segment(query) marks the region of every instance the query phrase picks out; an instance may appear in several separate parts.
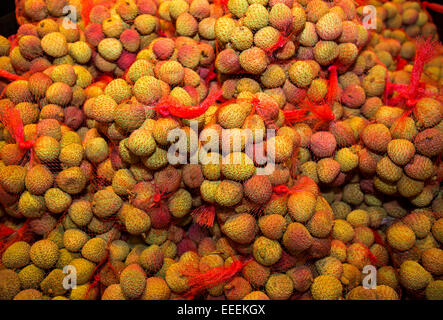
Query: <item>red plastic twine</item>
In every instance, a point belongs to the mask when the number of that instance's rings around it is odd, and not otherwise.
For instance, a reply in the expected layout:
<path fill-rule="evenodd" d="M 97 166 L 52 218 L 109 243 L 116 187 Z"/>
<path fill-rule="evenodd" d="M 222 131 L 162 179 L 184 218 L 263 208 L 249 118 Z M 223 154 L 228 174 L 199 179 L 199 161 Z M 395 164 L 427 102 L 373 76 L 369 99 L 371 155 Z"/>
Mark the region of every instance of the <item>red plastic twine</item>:
<path fill-rule="evenodd" d="M 335 65 L 331 65 L 328 69 L 330 74 L 329 75 L 328 85 L 327 94 L 327 102 L 331 108 L 334 101 L 337 96 L 338 88 L 338 81 L 337 66 Z"/>
<path fill-rule="evenodd" d="M 214 4 L 219 7 L 223 9 L 225 12 L 227 9 L 228 0 L 214 0 Z"/>
<path fill-rule="evenodd" d="M 19 229 L 15 230 L 2 224 L 1 226 L 0 224 L 0 257 L 5 250 L 14 243 L 18 241 L 25 240 L 27 232 L 29 231 L 29 227 L 30 219 L 27 219 L 24 223 Z"/>
<path fill-rule="evenodd" d="M 273 189 L 274 194 L 278 196 L 283 196 L 293 194 L 297 192 L 304 191 L 306 191 L 311 192 L 310 187 L 311 186 L 316 183 L 310 178 L 305 176 L 301 176 L 290 189 L 287 185 L 282 185 L 274 186 Z"/>
<path fill-rule="evenodd" d="M 115 275 L 119 275 L 119 273 L 113 266 L 110 260 L 110 252 L 109 248 L 107 248 L 107 252 L 105 257 L 99 262 L 95 268 L 89 281 L 93 279 L 93 281 L 89 283 L 88 289 L 87 290 L 83 298 L 83 300 L 89 300 L 89 295 L 92 289 L 98 285 L 99 285 L 101 280 L 100 273 L 101 269 L 107 265 L 108 265 Z"/>
<path fill-rule="evenodd" d="M 435 52 L 438 43 L 439 42 L 428 37 L 426 40 L 420 39 L 417 42 L 417 52 L 415 57 L 409 85 L 399 84 L 393 84 L 388 81 L 386 83 L 385 94 L 386 104 L 395 106 L 403 104 L 406 108 L 411 109 L 416 105 L 417 101 L 426 95 L 425 83 L 419 81 L 424 69 L 424 65 L 430 60 L 431 60 Z M 395 90 L 398 92 L 398 96 L 390 99 L 388 98 Z"/>
<path fill-rule="evenodd" d="M 12 81 L 19 80 L 25 80 L 25 78 L 21 76 L 8 72 L 4 70 L 0 69 L 0 77 L 10 80 L 14 80 Z"/>
<path fill-rule="evenodd" d="M 303 104 L 300 108 L 293 110 L 284 110 L 283 113 L 286 119 L 286 123 L 290 125 L 290 124 L 314 119 L 318 121 L 315 127 L 335 120 L 335 116 L 332 111 L 333 104 L 336 99 L 338 91 L 338 81 L 337 66 L 333 65 L 328 68 L 329 72 L 328 87 L 327 93 L 326 100 L 319 104 L 312 103 L 309 99 L 305 99 Z"/>
<path fill-rule="evenodd" d="M 421 3 L 423 8 L 427 9 L 431 9 L 431 10 L 439 13 L 443 13 L 443 5 L 435 3 L 432 3 L 425 1 Z"/>
<path fill-rule="evenodd" d="M 232 264 L 227 267 L 225 266 L 213 268 L 205 272 L 201 272 L 195 268 L 191 268 L 183 270 L 182 273 L 184 276 L 188 277 L 187 281 L 190 288 L 184 295 L 185 298 L 190 299 L 194 298 L 208 288 L 215 286 L 224 282 L 230 279 L 243 269 L 243 267 L 250 261 L 244 262 L 237 259 L 234 259 Z"/>
<path fill-rule="evenodd" d="M 21 118 L 20 113 L 17 109 L 13 108 L 7 108 L 0 113 L 0 120 L 10 133 L 18 144 L 19 148 L 25 152 L 28 150 L 31 150 L 31 163 L 33 158 L 33 148 L 36 141 L 25 140 L 24 130 L 23 123 Z"/>
<path fill-rule="evenodd" d="M 92 9 L 94 6 L 94 1 L 92 0 L 82 0 L 81 3 L 82 7 L 81 12 L 81 17 L 84 23 L 85 28 L 89 23 L 90 21 L 90 13 Z"/>
<path fill-rule="evenodd" d="M 399 53 L 395 58 L 396 62 L 397 62 L 396 67 L 396 71 L 401 70 L 408 64 L 407 60 L 403 59 Z"/>
<path fill-rule="evenodd" d="M 269 55 L 273 54 L 276 50 L 281 48 L 284 47 L 289 40 L 292 34 L 292 33 L 287 36 L 285 36 L 281 31 L 280 34 L 279 38 L 275 44 L 268 48 L 265 48 L 264 51 Z"/>
<path fill-rule="evenodd" d="M 196 223 L 203 227 L 212 227 L 215 219 L 215 207 L 211 205 L 202 205 L 194 210 L 191 214 L 191 215 L 195 220 Z"/>
<path fill-rule="evenodd" d="M 203 102 L 196 106 L 187 106 L 180 103 L 177 99 L 170 96 L 166 96 L 160 99 L 156 106 L 154 107 L 156 111 L 160 113 L 163 117 L 171 116 L 175 116 L 179 118 L 186 119 L 193 119 L 198 117 L 205 113 L 211 105 L 212 105 L 221 97 L 223 93 L 223 89 L 212 89 L 206 98 Z"/>

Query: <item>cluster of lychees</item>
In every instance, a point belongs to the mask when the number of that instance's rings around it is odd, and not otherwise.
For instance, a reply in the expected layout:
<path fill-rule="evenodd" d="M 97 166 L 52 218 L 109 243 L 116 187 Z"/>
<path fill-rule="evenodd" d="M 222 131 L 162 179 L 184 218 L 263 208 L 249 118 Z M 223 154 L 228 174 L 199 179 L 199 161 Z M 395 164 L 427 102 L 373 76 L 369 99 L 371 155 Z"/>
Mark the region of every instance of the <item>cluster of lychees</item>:
<path fill-rule="evenodd" d="M 440 10 L 437 4 L 403 1 L 362 3 L 351 0 L 234 0 L 210 2 L 206 0 L 26 0 L 17 2 L 18 33 L 8 39 L 0 36 L 0 75 L 3 87 L 0 105 L 0 299 L 34 300 L 126 300 L 208 299 L 249 300 L 275 299 L 356 300 L 443 299 L 443 193 L 440 186 L 443 175 L 442 51 L 427 9 Z"/>

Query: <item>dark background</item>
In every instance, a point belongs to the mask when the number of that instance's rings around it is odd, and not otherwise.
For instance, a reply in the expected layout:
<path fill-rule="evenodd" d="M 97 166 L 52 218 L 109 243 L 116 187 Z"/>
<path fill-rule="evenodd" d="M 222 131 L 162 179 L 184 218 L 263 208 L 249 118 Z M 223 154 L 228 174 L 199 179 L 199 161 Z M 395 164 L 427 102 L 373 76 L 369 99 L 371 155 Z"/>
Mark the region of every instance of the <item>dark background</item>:
<path fill-rule="evenodd" d="M 6 37 L 11 36 L 9 35 L 15 34 L 18 27 L 15 16 L 15 0 L 1 0 L 0 19 L 0 34 Z M 439 35 L 442 40 L 443 38 L 443 14 L 435 12 L 429 10 L 434 22 L 437 26 Z M 429 2 L 441 3 L 442 0 L 430 0 Z"/>
<path fill-rule="evenodd" d="M 2 3 L 1 2 L 0 17 L 0 34 L 6 37 L 8 37 L 13 34 L 15 34 L 18 28 L 18 25 L 16 21 L 15 12 L 15 1 L 13 0 L 0 0 Z"/>

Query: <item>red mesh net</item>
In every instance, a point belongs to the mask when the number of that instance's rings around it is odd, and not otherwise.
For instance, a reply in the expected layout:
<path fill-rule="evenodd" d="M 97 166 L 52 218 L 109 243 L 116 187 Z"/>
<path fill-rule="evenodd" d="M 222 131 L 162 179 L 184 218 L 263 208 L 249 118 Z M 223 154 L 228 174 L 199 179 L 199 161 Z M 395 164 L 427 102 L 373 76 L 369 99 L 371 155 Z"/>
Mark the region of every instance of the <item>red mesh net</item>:
<path fill-rule="evenodd" d="M 310 192 L 314 194 L 318 194 L 319 190 L 317 184 L 311 178 L 304 176 L 302 176 L 298 179 L 297 179 L 292 187 L 288 187 L 287 185 L 281 185 L 275 186 L 273 187 L 273 191 L 275 195 L 275 197 L 283 196 L 287 196 L 301 191 L 305 191 Z"/>
<path fill-rule="evenodd" d="M 90 20 L 90 13 L 92 9 L 94 6 L 94 1 L 92 0 L 82 0 L 81 2 L 82 6 L 81 11 L 81 16 L 85 27 L 89 24 Z"/>
<path fill-rule="evenodd" d="M 394 84 L 388 81 L 386 82 L 385 95 L 385 104 L 393 106 L 401 106 L 408 110 L 414 107 L 419 99 L 432 94 L 427 92 L 425 87 L 425 83 L 420 81 L 426 63 L 431 60 L 435 53 L 435 51 L 438 45 L 438 41 L 432 40 L 430 36 L 427 40 L 419 39 L 417 42 L 417 50 L 410 79 L 409 85 L 401 84 Z M 390 98 L 388 97 L 396 91 L 397 96 Z"/>
<path fill-rule="evenodd" d="M 281 32 L 280 33 L 278 40 L 271 46 L 267 48 L 264 48 L 265 53 L 273 58 L 275 52 L 280 49 L 284 47 L 292 38 L 293 40 L 293 32 L 288 31 L 292 28 L 287 28 L 287 29 Z"/>
<path fill-rule="evenodd" d="M 208 108 L 212 105 L 221 97 L 223 93 L 222 89 L 218 89 L 213 88 L 209 93 L 205 100 L 202 101 L 199 105 L 195 106 L 186 106 L 179 102 L 176 98 L 169 96 L 165 96 L 161 98 L 154 108 L 160 115 L 164 117 L 173 116 L 184 119 L 191 119 L 196 118 L 200 116 L 206 112 Z"/>
<path fill-rule="evenodd" d="M 104 290 L 106 286 L 103 283 L 102 276 L 103 272 L 111 272 L 118 280 L 120 275 L 120 271 L 115 268 L 111 261 L 110 254 L 109 245 L 111 241 L 108 241 L 106 255 L 95 267 L 91 277 L 88 281 L 88 287 L 84 295 L 82 300 L 89 300 L 94 298 L 92 292 L 95 288 L 99 290 L 99 296 L 101 297 Z"/>
<path fill-rule="evenodd" d="M 228 0 L 214 0 L 213 2 L 215 5 L 216 6 L 222 10 L 223 12 L 227 12 L 228 10 L 227 6 L 228 2 Z"/>
<path fill-rule="evenodd" d="M 182 274 L 187 277 L 188 284 L 190 288 L 184 293 L 183 297 L 187 299 L 193 299 L 203 292 L 207 289 L 222 283 L 230 279 L 240 272 L 243 268 L 249 261 L 243 262 L 238 259 L 233 259 L 232 265 L 213 268 L 206 272 L 202 272 L 193 267 L 183 270 Z"/>
<path fill-rule="evenodd" d="M 443 5 L 441 4 L 424 1 L 425 2 L 421 2 L 422 7 L 425 9 L 429 9 L 436 12 L 441 13 L 443 13 Z"/>
<path fill-rule="evenodd" d="M 25 140 L 25 137 L 23 123 L 20 114 L 19 110 L 14 107 L 1 110 L 0 117 L 0 121 L 12 136 L 19 148 L 18 158 L 12 162 L 19 163 L 19 159 L 23 159 L 28 151 L 30 152 L 30 163 L 32 164 L 34 160 L 34 149 L 36 136 L 31 140 Z"/>
<path fill-rule="evenodd" d="M 33 236 L 31 232 L 29 227 L 30 223 L 30 219 L 26 219 L 22 226 L 17 229 L 11 228 L 3 224 L 0 224 L 0 258 L 6 249 L 14 243 L 20 241 L 27 241 L 27 242 L 31 241 Z"/>
<path fill-rule="evenodd" d="M 14 81 L 17 80 L 24 80 L 26 79 L 22 76 L 18 76 L 20 75 L 13 74 L 2 69 L 0 69 L 0 77 L 5 79 Z"/>
<path fill-rule="evenodd" d="M 190 215 L 194 218 L 195 222 L 201 226 L 208 227 L 212 227 L 214 223 L 216 211 L 215 213 L 215 207 L 211 205 L 202 205 L 194 210 Z"/>
<path fill-rule="evenodd" d="M 338 69 L 344 66 L 334 64 L 328 68 L 329 74 L 326 97 L 319 103 L 314 103 L 308 98 L 303 99 L 296 109 L 282 110 L 285 117 L 285 121 L 287 125 L 291 126 L 296 123 L 304 122 L 312 124 L 314 131 L 326 126 L 330 123 L 336 120 L 332 108 L 335 101 L 339 98 L 338 75 Z"/>
<path fill-rule="evenodd" d="M 397 72 L 399 70 L 403 70 L 403 69 L 408 63 L 408 61 L 402 58 L 400 54 L 398 54 L 395 58 L 396 64 L 396 68 Z"/>

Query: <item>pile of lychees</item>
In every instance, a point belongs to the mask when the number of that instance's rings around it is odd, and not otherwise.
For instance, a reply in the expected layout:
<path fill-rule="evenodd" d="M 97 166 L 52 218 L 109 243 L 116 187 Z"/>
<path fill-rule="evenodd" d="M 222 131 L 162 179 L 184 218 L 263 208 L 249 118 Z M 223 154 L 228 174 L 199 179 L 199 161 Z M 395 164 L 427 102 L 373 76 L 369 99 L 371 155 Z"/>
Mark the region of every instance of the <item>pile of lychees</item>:
<path fill-rule="evenodd" d="M 443 55 L 436 29 L 427 10 L 441 10 L 440 5 L 413 1 L 291 0 L 25 0 L 17 2 L 18 31 L 9 39 L 0 36 L 0 195 L 0 300 L 166 300 L 170 299 L 287 300 L 388 300 L 413 299 L 443 300 L 443 129 Z"/>

